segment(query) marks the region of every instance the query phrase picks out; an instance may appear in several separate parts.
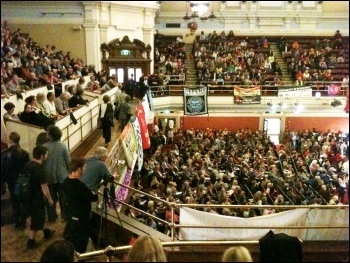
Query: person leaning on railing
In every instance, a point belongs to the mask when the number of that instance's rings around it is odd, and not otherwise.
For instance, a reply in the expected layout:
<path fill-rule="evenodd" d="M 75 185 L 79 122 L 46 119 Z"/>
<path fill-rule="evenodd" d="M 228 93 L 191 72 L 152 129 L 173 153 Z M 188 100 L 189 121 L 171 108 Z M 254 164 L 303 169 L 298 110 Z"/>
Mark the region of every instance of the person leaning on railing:
<path fill-rule="evenodd" d="M 9 120 L 17 121 L 21 121 L 20 120 L 17 114 L 14 113 L 15 107 L 15 106 L 12 102 L 8 102 L 4 105 L 4 110 L 5 108 L 6 112 L 3 116 L 4 123 L 7 124 L 5 123 Z"/>
<path fill-rule="evenodd" d="M 68 100 L 68 104 L 70 108 L 80 107 L 85 106 L 83 105 L 89 106 L 89 101 L 83 98 L 84 90 L 81 88 L 77 88 L 77 89 L 74 95 Z"/>

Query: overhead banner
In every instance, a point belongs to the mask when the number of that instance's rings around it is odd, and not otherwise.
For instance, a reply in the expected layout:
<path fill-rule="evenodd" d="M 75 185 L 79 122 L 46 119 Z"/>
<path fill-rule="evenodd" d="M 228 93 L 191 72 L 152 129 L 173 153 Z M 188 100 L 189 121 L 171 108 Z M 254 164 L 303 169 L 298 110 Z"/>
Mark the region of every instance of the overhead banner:
<path fill-rule="evenodd" d="M 234 100 L 235 104 L 261 104 L 261 88 L 260 86 L 256 86 L 252 88 L 241 88 L 237 86 L 234 86 Z"/>
<path fill-rule="evenodd" d="M 291 98 L 298 97 L 312 97 L 312 90 L 311 86 L 295 86 L 293 87 L 278 87 L 278 97 L 293 97 Z"/>
<path fill-rule="evenodd" d="M 184 88 L 184 115 L 199 115 L 208 114 L 208 104 L 207 87 L 200 87 L 198 88 Z"/>

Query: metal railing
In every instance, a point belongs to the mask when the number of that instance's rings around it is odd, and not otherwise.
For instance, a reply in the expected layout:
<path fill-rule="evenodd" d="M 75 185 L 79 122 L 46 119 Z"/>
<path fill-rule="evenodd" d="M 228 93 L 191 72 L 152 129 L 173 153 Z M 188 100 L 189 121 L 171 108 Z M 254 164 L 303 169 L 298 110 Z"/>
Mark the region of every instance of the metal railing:
<path fill-rule="evenodd" d="M 143 215 L 150 217 L 168 226 L 171 232 L 171 242 L 162 242 L 163 247 L 196 246 L 209 246 L 238 245 L 259 244 L 259 240 L 254 240 L 218 241 L 181 241 L 175 240 L 175 234 L 174 236 L 175 229 L 184 228 L 211 228 L 234 229 L 247 229 L 247 226 L 220 226 L 180 224 L 176 224 L 174 221 L 174 214 L 176 209 L 184 207 L 193 208 L 240 208 L 260 209 L 264 208 L 272 208 L 276 209 L 289 210 L 297 208 L 318 209 L 349 209 L 349 205 L 283 205 L 225 205 L 209 204 L 205 205 L 201 204 L 184 204 L 172 202 L 168 202 L 162 199 L 126 185 L 119 183 L 115 181 L 116 184 L 127 189 L 143 195 L 155 201 L 164 203 L 167 206 L 171 207 L 171 211 L 172 215 L 171 222 L 168 222 L 122 201 L 117 201 L 120 203 L 139 212 Z M 131 245 L 117 247 L 109 246 L 104 249 L 86 253 L 78 254 L 77 260 L 82 260 L 89 259 L 103 255 L 107 255 L 107 261 L 110 262 L 115 255 L 126 253 L 131 249 Z M 349 226 L 340 225 L 324 226 L 326 225 L 310 226 L 282 226 L 267 225 L 263 226 L 249 226 L 248 229 L 349 229 Z M 109 214 L 109 216 L 117 218 L 116 216 Z M 301 242 L 304 242 L 300 239 Z"/>

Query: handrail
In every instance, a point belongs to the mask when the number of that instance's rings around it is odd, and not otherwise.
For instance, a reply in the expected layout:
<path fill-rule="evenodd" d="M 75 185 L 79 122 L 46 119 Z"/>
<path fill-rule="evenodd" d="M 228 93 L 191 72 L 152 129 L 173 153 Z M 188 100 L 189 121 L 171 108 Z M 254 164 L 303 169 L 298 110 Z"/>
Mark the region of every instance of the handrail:
<path fill-rule="evenodd" d="M 166 249 L 167 248 L 182 246 L 192 246 L 190 245 L 199 246 L 206 246 L 211 245 L 209 246 L 236 245 L 255 245 L 260 243 L 256 240 L 251 241 L 185 241 L 165 242 L 161 242 L 163 247 Z M 117 254 L 127 253 L 132 247 L 132 245 L 128 245 L 115 247 L 109 245 L 104 249 L 99 250 L 90 252 L 82 253 L 77 253 L 76 255 L 78 261 L 82 260 L 91 259 L 103 255 L 107 255 L 108 259 L 107 263 L 112 261 L 111 257 Z"/>
<path fill-rule="evenodd" d="M 297 208 L 314 209 L 349 209 L 349 205 L 256 205 L 229 205 L 207 204 L 186 204 L 171 202 L 170 203 L 157 197 L 148 194 L 129 186 L 123 184 L 116 181 L 113 182 L 118 185 L 137 192 L 170 206 L 172 214 L 171 222 L 167 222 L 163 220 L 144 211 L 134 207 L 122 201 L 115 201 L 121 204 L 125 205 L 130 208 L 134 209 L 144 215 L 150 216 L 154 219 L 168 225 L 171 231 L 171 239 L 174 240 L 175 238 L 175 229 L 180 228 L 220 228 L 243 229 L 248 227 L 246 226 L 222 226 L 194 225 L 176 224 L 174 221 L 174 210 L 180 208 L 188 207 L 189 208 L 228 208 L 232 209 L 234 208 L 261 209 L 266 209 L 270 208 L 277 209 L 285 209 L 289 210 Z M 255 226 L 250 228 L 255 229 L 315 229 L 334 228 L 341 229 L 350 227 L 346 226 L 283 226 L 268 226 Z"/>

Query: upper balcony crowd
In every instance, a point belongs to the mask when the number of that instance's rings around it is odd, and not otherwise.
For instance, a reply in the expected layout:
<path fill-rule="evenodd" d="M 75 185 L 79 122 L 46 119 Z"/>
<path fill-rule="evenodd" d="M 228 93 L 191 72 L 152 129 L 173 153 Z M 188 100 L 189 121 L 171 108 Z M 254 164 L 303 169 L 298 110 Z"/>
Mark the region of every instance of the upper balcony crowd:
<path fill-rule="evenodd" d="M 292 37 L 261 37 L 235 36 L 232 30 L 227 34 L 223 31 L 219 35 L 215 30 L 207 35 L 202 31 L 194 41 L 190 59 L 194 59 L 194 68 L 189 68 L 184 65 L 184 49 L 181 37 L 167 36 L 156 34 L 155 71 L 161 79 L 165 80 L 167 75 L 185 74 L 189 71 L 196 71 L 197 83 L 234 84 L 247 86 L 256 85 L 268 85 L 272 86 L 291 85 L 302 85 L 310 83 L 337 81 L 342 83 L 343 88 L 348 86 L 349 52 L 349 46 L 348 37 L 343 37 L 338 29 L 333 37 L 319 37 L 315 36 L 305 37 L 298 36 Z M 288 72 L 283 72 L 282 67 L 276 58 L 276 51 L 281 53 L 287 66 Z M 292 82 L 282 80 L 283 74 L 287 74 Z M 273 52 L 271 44 L 276 46 Z"/>

